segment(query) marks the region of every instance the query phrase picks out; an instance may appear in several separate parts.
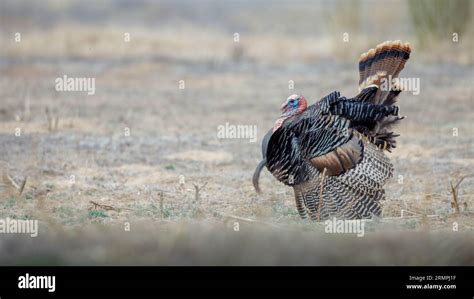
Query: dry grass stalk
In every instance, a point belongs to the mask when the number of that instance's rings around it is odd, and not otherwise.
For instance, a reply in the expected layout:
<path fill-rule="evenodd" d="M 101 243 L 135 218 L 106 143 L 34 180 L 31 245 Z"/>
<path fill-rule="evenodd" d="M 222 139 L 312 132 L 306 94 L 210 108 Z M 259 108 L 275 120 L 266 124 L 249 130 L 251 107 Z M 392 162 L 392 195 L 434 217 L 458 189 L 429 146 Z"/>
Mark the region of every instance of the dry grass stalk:
<path fill-rule="evenodd" d="M 23 192 L 26 185 L 27 179 L 27 177 L 24 178 L 20 185 L 17 184 L 10 175 L 4 172 L 2 177 L 3 181 L 3 183 L 6 187 L 7 189 L 7 193 L 11 195 L 14 195 L 17 190 L 18 194 L 16 195 L 20 196 Z"/>
<path fill-rule="evenodd" d="M 135 211 L 134 212 L 145 210 L 143 211 L 151 211 L 151 209 L 135 209 L 123 207 L 115 207 L 108 205 L 101 204 L 93 201 L 89 201 L 92 205 L 93 206 L 88 209 L 90 210 L 94 210 L 101 209 L 107 211 L 111 211 L 111 210 L 119 212 L 123 210 Z"/>
<path fill-rule="evenodd" d="M 20 188 L 16 182 L 11 178 L 11 176 L 6 173 L 4 173 L 3 176 L 3 181 L 6 186 L 13 187 L 15 189 L 19 190 Z"/>
<path fill-rule="evenodd" d="M 450 193 L 452 194 L 453 200 L 451 203 L 452 208 L 456 209 L 455 210 L 455 214 L 459 214 L 460 212 L 460 205 L 458 195 L 459 195 L 459 191 L 458 189 L 460 185 L 466 177 L 469 177 L 474 175 L 472 173 L 471 175 L 467 175 L 461 176 L 455 184 L 454 185 L 452 180 L 450 183 Z M 466 205 L 467 204 L 463 205 L 466 206 Z"/>
<path fill-rule="evenodd" d="M 100 204 L 96 202 L 92 201 L 89 202 L 93 205 L 91 209 L 95 210 L 100 209 L 102 209 L 107 211 L 111 210 L 115 210 L 117 210 L 115 211 L 119 210 L 111 206 L 107 205 Z"/>
<path fill-rule="evenodd" d="M 200 196 L 199 192 L 208 184 L 207 182 L 205 183 L 200 187 L 196 184 L 193 184 L 193 185 L 195 189 L 195 194 L 194 199 L 196 203 L 199 202 Z"/>
<path fill-rule="evenodd" d="M 28 177 L 26 176 L 23 181 L 21 185 L 20 184 L 19 192 L 20 197 L 23 192 L 26 185 L 27 179 Z"/>
<path fill-rule="evenodd" d="M 164 215 L 164 194 L 162 190 L 160 193 L 160 200 L 159 204 L 161 216 L 163 219 Z"/>

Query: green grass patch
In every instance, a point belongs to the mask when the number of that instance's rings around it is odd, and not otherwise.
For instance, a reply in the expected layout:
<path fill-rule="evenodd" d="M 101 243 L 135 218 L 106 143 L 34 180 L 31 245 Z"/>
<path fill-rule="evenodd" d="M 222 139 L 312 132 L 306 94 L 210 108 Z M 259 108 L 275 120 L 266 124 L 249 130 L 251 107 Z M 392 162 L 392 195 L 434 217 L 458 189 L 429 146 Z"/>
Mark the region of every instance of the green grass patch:
<path fill-rule="evenodd" d="M 103 211 L 101 210 L 93 210 L 88 212 L 90 213 L 88 214 L 89 218 L 105 218 L 109 216 Z"/>

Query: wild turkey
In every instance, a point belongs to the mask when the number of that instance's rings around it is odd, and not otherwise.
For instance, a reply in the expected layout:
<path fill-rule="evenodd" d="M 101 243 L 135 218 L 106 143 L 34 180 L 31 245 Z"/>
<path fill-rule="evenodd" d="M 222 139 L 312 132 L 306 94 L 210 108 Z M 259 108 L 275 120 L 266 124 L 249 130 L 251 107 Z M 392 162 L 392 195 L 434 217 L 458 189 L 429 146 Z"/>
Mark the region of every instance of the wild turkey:
<path fill-rule="evenodd" d="M 408 60 L 411 51 L 410 44 L 397 41 L 383 43 L 361 55 L 359 63 L 359 94 L 353 98 L 342 97 L 339 92 L 335 91 L 309 107 L 304 96 L 292 95 L 282 105 L 282 113 L 271 130 L 266 134 L 262 143 L 263 160 L 258 165 L 253 178 L 255 189 L 259 191 L 258 181 L 260 172 L 264 166 L 281 182 L 294 188 L 297 211 L 302 218 L 309 216 L 311 220 L 319 221 L 332 217 L 351 219 L 369 218 L 382 215 L 380 202 L 385 196 L 384 185 L 393 174 L 393 167 L 385 153 L 396 147 L 395 135 L 391 128 L 403 118 L 398 116 L 398 107 L 394 105 L 401 90 L 399 85 L 384 86 L 389 78 L 393 83 Z"/>

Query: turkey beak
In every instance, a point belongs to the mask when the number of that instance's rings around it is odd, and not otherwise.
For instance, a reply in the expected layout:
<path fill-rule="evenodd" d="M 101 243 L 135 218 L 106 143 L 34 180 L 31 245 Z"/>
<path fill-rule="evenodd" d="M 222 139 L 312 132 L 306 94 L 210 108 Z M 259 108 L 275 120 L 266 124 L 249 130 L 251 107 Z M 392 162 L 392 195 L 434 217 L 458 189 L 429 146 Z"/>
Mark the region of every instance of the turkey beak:
<path fill-rule="evenodd" d="M 288 103 L 284 103 L 283 105 L 282 103 L 281 110 L 283 112 L 285 112 L 286 111 L 288 107 Z"/>

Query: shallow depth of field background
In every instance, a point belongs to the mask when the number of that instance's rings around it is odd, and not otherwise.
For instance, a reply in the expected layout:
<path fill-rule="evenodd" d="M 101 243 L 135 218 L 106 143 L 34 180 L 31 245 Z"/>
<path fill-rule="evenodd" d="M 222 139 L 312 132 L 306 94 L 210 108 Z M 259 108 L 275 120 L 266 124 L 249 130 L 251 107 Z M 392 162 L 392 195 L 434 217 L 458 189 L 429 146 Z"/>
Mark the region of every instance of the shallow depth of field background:
<path fill-rule="evenodd" d="M 0 264 L 45 264 L 242 265 L 455 265 L 474 264 L 474 101 L 473 94 L 474 4 L 469 1 L 150 1 L 12 1 L 0 1 L 0 218 L 39 219 L 39 237 L 0 234 Z M 357 93 L 359 55 L 382 41 L 399 39 L 412 43 L 413 53 L 401 76 L 421 78 L 421 94 L 402 93 L 398 104 L 406 118 L 399 127 L 398 147 L 390 156 L 395 168 L 394 178 L 388 183 L 383 219 L 366 223 L 365 237 L 324 234 L 324 225 L 307 223 L 297 216 L 292 189 L 280 184 L 265 169 L 261 177 L 262 196 L 255 193 L 250 178 L 260 158 L 260 140 L 279 115 L 280 104 L 291 94 L 300 93 L 312 103 L 336 89 L 348 97 Z M 83 92 L 56 92 L 55 79 L 63 76 L 95 78 L 96 95 Z M 217 139 L 217 126 L 226 124 L 258 126 L 258 143 L 242 139 Z M 295 90 L 288 90 L 289 79 L 294 81 Z M 15 42 L 15 33 L 21 33 L 21 42 Z M 130 33 L 130 42 L 124 42 L 124 33 Z M 179 89 L 179 80 L 184 80 L 185 89 Z M 21 196 L 18 189 L 27 178 Z M 343 42 L 344 33 L 348 33 L 349 41 Z M 22 136 L 14 136 L 19 127 Z M 455 204 L 451 183 L 455 188 Z"/>

